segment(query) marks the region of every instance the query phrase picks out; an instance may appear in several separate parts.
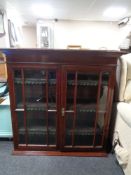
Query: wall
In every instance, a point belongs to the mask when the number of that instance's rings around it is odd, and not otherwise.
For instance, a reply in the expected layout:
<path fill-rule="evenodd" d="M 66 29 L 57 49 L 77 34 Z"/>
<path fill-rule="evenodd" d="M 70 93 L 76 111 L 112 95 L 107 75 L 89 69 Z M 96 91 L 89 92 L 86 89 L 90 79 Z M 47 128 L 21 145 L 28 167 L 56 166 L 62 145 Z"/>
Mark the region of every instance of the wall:
<path fill-rule="evenodd" d="M 99 49 L 103 47 L 109 49 L 118 49 L 119 42 L 118 38 L 119 29 L 117 23 L 109 22 L 94 22 L 76 21 L 59 21 L 55 23 L 54 24 L 54 47 L 57 48 L 67 48 L 67 45 L 80 45 L 84 48 L 95 49 Z"/>
<path fill-rule="evenodd" d="M 34 26 L 24 26 L 23 28 L 22 26 L 22 31 L 23 39 L 21 47 L 26 48 L 36 48 L 37 41 L 36 36 L 37 38 L 36 31 L 36 27 Z"/>
<path fill-rule="evenodd" d="M 8 28 L 8 24 L 7 15 L 5 11 L 4 12 L 4 21 L 5 35 L 1 37 L 0 38 L 0 48 L 4 48 L 9 47 L 9 41 Z"/>
<path fill-rule="evenodd" d="M 102 49 L 102 48 L 115 50 L 113 49 L 119 49 L 119 46 L 124 43 L 123 42 L 126 37 L 129 33 L 131 24 L 125 26 L 119 27 L 117 23 L 113 22 L 94 22 L 84 21 L 58 20 L 56 23 L 53 19 L 53 21 L 48 21 L 42 20 L 46 25 L 46 23 L 53 28 L 53 39 L 54 43 L 52 45 L 56 48 L 64 49 L 67 48 L 67 45 L 81 45 L 83 49 L 84 48 L 89 49 Z M 23 40 L 18 43 L 18 47 L 29 48 L 36 48 L 37 46 L 37 37 L 36 26 L 23 26 L 22 29 L 23 36 Z M 4 18 L 5 25 L 5 29 L 6 35 L 0 38 L 0 48 L 9 47 L 8 25 L 7 17 L 6 12 Z"/>
<path fill-rule="evenodd" d="M 116 22 L 99 22 L 79 21 L 70 21 L 58 20 L 57 22 L 53 21 L 48 21 L 48 22 L 43 20 L 43 24 L 48 25 L 52 28 L 53 28 L 53 32 L 54 48 L 63 49 L 67 48 L 67 45 L 80 45 L 83 47 L 81 48 L 90 49 L 105 49 L 114 50 L 119 49 L 120 44 L 122 43 L 124 39 L 127 34 L 127 30 L 121 29 Z M 33 27 L 23 27 L 23 35 L 24 41 L 22 47 L 32 47 L 32 48 L 36 47 L 37 40 L 36 31 L 36 27 L 31 26 Z"/>

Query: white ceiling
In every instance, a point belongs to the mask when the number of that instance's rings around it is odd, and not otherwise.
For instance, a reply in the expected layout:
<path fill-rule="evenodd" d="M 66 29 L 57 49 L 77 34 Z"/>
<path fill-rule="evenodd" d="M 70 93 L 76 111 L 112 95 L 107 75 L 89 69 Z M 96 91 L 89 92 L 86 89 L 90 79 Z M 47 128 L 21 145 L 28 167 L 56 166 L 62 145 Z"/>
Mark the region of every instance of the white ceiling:
<path fill-rule="evenodd" d="M 117 21 L 121 19 L 117 18 L 108 18 L 103 16 L 103 13 L 105 9 L 111 6 L 116 6 L 123 7 L 127 8 L 127 13 L 120 17 L 123 18 L 131 15 L 131 0 L 0 0 L 0 9 L 4 9 L 12 14 L 13 14 L 16 9 L 17 11 L 22 19 L 23 19 L 25 23 L 34 23 L 36 20 L 37 19 L 42 17 L 38 15 L 37 16 L 32 13 L 31 6 L 32 4 L 41 3 L 46 3 L 50 4 L 53 8 L 53 15 L 49 18 L 52 19 L 56 19 L 61 20 L 59 19 L 70 20 L 81 20 L 100 21 Z M 14 15 L 15 17 L 18 15 Z"/>

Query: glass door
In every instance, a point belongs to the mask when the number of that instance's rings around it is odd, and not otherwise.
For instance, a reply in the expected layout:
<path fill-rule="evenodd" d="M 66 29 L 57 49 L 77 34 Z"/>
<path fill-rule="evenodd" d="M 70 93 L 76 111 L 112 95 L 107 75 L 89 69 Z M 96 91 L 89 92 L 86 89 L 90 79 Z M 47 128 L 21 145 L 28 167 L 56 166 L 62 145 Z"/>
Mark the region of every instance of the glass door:
<path fill-rule="evenodd" d="M 62 140 L 63 148 L 77 149 L 96 148 L 104 148 L 104 141 L 106 136 L 105 127 L 107 127 L 108 117 L 109 119 L 109 114 L 107 111 L 110 107 L 109 105 L 112 99 L 111 94 L 112 90 L 111 79 L 112 81 L 111 71 L 106 71 L 94 68 L 87 67 L 85 68 L 81 66 L 75 68 L 75 66 L 69 66 L 63 69 L 63 77 L 62 90 L 63 94 L 62 101 L 62 111 L 61 115 L 63 122 L 63 136 Z"/>
<path fill-rule="evenodd" d="M 37 145 L 41 145 L 47 147 L 56 147 L 57 143 L 57 118 L 58 110 L 57 112 L 58 102 L 58 71 L 55 69 L 51 68 L 37 68 L 39 69 L 31 68 L 19 68 L 14 70 L 14 74 L 15 108 L 15 115 L 17 119 L 18 137 L 18 143 L 21 144 L 25 144 L 26 146 Z"/>

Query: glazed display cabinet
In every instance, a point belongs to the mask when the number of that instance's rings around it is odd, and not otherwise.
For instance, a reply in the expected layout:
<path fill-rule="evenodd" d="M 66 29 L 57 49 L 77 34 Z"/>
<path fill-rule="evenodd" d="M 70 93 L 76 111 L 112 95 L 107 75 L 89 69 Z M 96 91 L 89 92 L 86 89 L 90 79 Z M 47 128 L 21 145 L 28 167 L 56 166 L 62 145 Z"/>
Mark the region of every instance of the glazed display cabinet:
<path fill-rule="evenodd" d="M 115 75 L 117 59 L 123 52 L 74 50 L 50 50 L 28 49 L 6 49 L 2 50 L 5 54 L 7 58 L 8 79 L 11 103 L 12 120 L 14 144 L 14 154 L 56 155 L 73 155 L 88 156 L 86 155 L 102 156 L 106 155 L 108 146 L 109 127 L 112 108 L 113 97 L 115 82 Z"/>

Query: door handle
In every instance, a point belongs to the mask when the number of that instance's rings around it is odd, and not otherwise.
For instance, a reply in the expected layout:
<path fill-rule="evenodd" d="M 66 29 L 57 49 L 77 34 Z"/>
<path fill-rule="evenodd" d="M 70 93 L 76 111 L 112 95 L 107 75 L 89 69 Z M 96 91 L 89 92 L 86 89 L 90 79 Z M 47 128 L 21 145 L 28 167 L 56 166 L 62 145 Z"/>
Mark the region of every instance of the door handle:
<path fill-rule="evenodd" d="M 64 117 L 65 111 L 64 107 L 63 109 L 62 107 L 61 112 L 62 117 Z"/>

